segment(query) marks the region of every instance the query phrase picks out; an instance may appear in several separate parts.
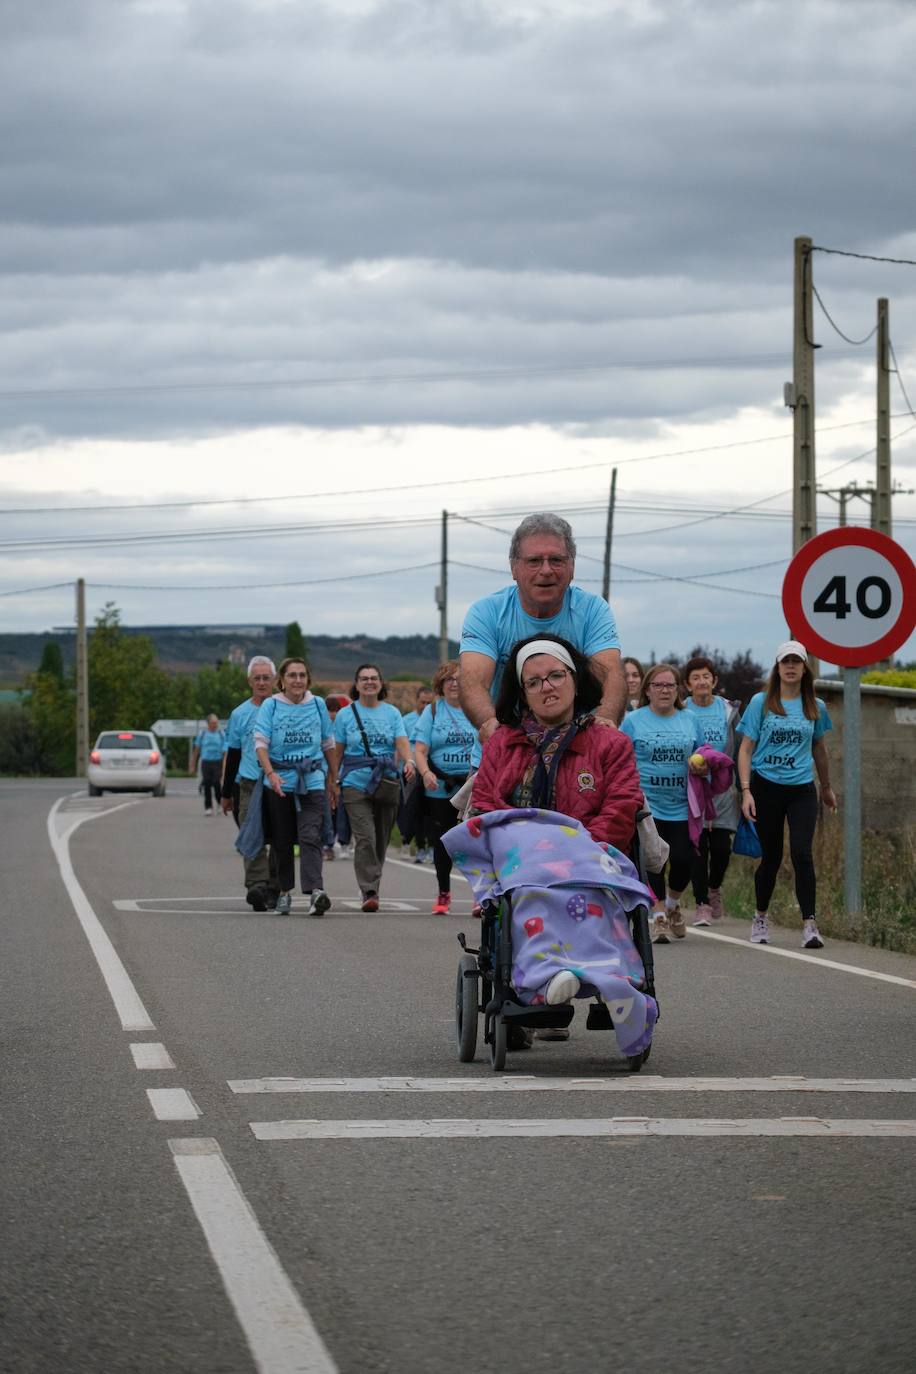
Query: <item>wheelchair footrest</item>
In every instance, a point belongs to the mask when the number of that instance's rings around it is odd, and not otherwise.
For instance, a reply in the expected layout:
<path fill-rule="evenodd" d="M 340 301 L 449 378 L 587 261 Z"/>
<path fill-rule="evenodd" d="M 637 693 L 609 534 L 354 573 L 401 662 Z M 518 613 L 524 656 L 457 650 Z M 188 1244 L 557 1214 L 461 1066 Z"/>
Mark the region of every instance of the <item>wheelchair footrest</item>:
<path fill-rule="evenodd" d="M 589 1030 L 613 1030 L 613 1023 L 607 1006 L 603 1001 L 589 1005 L 586 1027 Z"/>
<path fill-rule="evenodd" d="M 541 1005 L 535 1006 L 527 1006 L 515 1003 L 505 1003 L 502 1008 L 502 1016 L 509 1026 L 518 1025 L 533 1028 L 566 1028 L 574 1017 L 574 1007 L 570 1002 L 552 1006 Z"/>

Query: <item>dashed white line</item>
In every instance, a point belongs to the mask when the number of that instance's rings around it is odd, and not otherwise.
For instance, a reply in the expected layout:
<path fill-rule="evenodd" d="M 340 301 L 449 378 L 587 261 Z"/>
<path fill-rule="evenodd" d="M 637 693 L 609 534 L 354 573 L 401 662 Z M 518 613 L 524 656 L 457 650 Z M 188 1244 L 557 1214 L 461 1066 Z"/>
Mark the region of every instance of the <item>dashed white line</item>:
<path fill-rule="evenodd" d="M 170 1070 L 175 1068 L 174 1062 L 163 1044 L 156 1042 L 131 1043 L 130 1048 L 136 1068 L 140 1070 Z"/>
<path fill-rule="evenodd" d="M 611 1078 L 534 1077 L 522 1075 L 455 1078 L 391 1077 L 345 1079 L 276 1077 L 228 1081 L 228 1088 L 235 1094 L 325 1094 L 358 1093 L 440 1094 L 552 1092 L 573 1093 L 707 1093 L 730 1092 L 779 1093 L 837 1093 L 916 1094 L 916 1079 L 838 1079 L 779 1076 L 759 1078 L 708 1078 L 698 1077 L 668 1078 L 646 1074 L 628 1075 Z"/>
<path fill-rule="evenodd" d="M 219 1272 L 224 1287 L 249 1346 L 257 1369 L 263 1374 L 336 1374 L 336 1367 L 309 1314 L 292 1285 L 214 1139 L 170 1140 L 174 1161 Z"/>
<path fill-rule="evenodd" d="M 57 800 L 48 815 L 47 827 L 50 843 L 58 863 L 63 882 L 113 1001 L 123 1028 L 128 1031 L 146 1031 L 156 1029 L 111 941 L 94 911 L 75 875 L 69 853 L 69 838 L 81 824 L 138 803 L 128 802 L 96 813 L 77 813 L 71 824 L 58 833 L 57 822 L 63 798 Z M 66 812 L 62 819 L 70 819 Z"/>
<path fill-rule="evenodd" d="M 155 1116 L 158 1120 L 173 1121 L 195 1120 L 202 1114 L 187 1090 L 180 1088 L 156 1088 L 146 1090 Z"/>
<path fill-rule="evenodd" d="M 606 1119 L 458 1119 L 420 1120 L 398 1119 L 374 1120 L 313 1120 L 250 1122 L 252 1133 L 261 1141 L 403 1139 L 454 1139 L 513 1138 L 655 1136 L 678 1137 L 729 1137 L 916 1138 L 916 1121 L 800 1118 L 714 1120 L 710 1119 L 619 1117 Z"/>

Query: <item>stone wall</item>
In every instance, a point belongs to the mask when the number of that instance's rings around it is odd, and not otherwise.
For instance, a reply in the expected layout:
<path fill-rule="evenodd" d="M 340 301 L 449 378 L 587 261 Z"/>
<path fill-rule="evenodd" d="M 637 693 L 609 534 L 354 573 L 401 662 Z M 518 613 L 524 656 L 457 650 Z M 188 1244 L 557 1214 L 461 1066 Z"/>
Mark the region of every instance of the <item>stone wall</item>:
<path fill-rule="evenodd" d="M 884 831 L 898 830 L 916 824 L 916 690 L 864 684 L 861 689 L 862 810 L 864 829 Z M 816 684 L 817 695 L 825 701 L 834 729 L 826 738 L 831 762 L 831 779 L 839 795 L 842 809 L 843 776 L 843 682 L 820 680 Z"/>

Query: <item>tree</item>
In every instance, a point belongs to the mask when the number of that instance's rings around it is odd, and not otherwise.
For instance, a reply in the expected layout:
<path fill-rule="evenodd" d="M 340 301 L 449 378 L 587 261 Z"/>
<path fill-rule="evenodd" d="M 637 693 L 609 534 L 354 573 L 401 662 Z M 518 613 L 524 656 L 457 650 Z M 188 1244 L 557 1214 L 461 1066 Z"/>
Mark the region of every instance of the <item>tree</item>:
<path fill-rule="evenodd" d="M 55 641 L 49 641 L 44 647 L 39 667 L 37 672 L 51 676 L 63 684 L 64 674 L 63 655 L 59 644 Z"/>
<path fill-rule="evenodd" d="M 153 643 L 147 636 L 125 633 L 120 623 L 120 612 L 114 603 L 107 603 L 97 618 L 89 639 L 88 656 L 90 737 L 105 729 L 124 728 L 147 728 L 162 713 L 168 698 L 169 676 L 155 665 Z"/>
<path fill-rule="evenodd" d="M 298 621 L 294 621 L 287 624 L 285 632 L 285 642 L 284 657 L 288 658 L 293 657 L 305 660 L 307 655 L 307 642 Z"/>

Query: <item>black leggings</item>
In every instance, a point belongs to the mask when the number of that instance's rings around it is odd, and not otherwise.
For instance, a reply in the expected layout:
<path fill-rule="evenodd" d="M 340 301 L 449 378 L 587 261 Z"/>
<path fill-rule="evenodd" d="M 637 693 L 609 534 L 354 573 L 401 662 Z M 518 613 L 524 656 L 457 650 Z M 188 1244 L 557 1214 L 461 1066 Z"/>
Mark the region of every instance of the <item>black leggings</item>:
<path fill-rule="evenodd" d="M 421 803 L 421 813 L 426 834 L 433 843 L 433 855 L 439 891 L 445 893 L 450 891 L 452 860 L 442 844 L 441 837 L 444 833 L 458 824 L 458 814 L 449 799 L 424 796 Z"/>
<path fill-rule="evenodd" d="M 815 914 L 816 884 L 812 847 L 818 812 L 817 792 L 813 782 L 805 784 L 781 784 L 770 781 L 752 771 L 749 784 L 756 809 L 756 827 L 762 850 L 762 859 L 755 872 L 756 909 L 763 914 L 767 911 L 783 856 L 784 827 L 787 820 L 789 829 L 790 855 L 795 877 L 795 890 L 803 919 L 813 918 Z"/>
<path fill-rule="evenodd" d="M 694 854 L 691 872 L 691 881 L 696 904 L 708 904 L 710 888 L 717 890 L 721 887 L 729 862 L 731 854 L 732 831 L 724 828 L 704 828 L 699 843 L 699 854 Z"/>
<path fill-rule="evenodd" d="M 689 836 L 688 821 L 678 821 L 662 820 L 656 818 L 655 823 L 658 834 L 669 844 L 670 852 L 667 868 L 668 872 L 668 885 L 672 891 L 680 893 L 685 889 L 690 878 L 694 852 Z M 648 884 L 659 900 L 663 900 L 666 894 L 665 881 L 665 867 L 657 873 L 647 872 Z"/>

